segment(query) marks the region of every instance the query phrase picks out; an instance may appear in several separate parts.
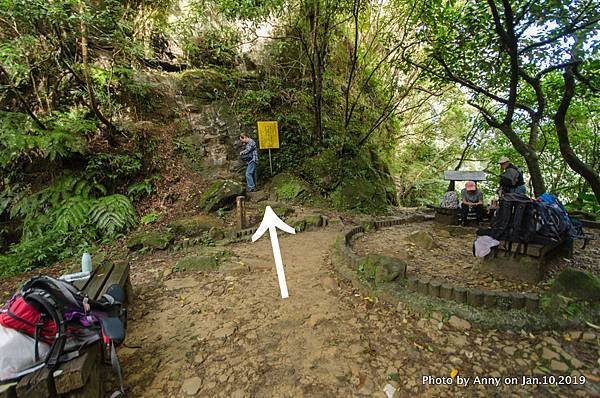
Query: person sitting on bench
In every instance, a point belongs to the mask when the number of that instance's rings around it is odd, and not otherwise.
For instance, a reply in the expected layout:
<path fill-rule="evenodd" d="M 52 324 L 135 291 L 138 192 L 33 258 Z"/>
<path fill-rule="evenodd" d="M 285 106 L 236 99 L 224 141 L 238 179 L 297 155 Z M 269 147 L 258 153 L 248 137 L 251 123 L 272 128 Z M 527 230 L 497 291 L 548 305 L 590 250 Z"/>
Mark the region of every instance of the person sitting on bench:
<path fill-rule="evenodd" d="M 483 196 L 482 192 L 478 189 L 474 181 L 468 181 L 465 186 L 465 187 L 461 192 L 462 199 L 461 206 L 461 221 L 463 226 L 467 225 L 466 224 L 467 218 L 470 209 L 474 208 L 476 215 L 478 224 L 482 223 L 483 209 Z"/>

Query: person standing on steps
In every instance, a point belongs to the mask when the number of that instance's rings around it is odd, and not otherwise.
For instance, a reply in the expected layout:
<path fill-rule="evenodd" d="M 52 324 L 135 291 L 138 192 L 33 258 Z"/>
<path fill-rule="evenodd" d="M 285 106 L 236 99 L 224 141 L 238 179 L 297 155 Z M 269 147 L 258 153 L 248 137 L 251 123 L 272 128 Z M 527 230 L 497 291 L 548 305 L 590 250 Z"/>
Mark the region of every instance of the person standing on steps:
<path fill-rule="evenodd" d="M 500 176 L 500 185 L 499 192 L 501 196 L 504 193 L 517 193 L 521 194 L 526 195 L 526 190 L 522 171 L 521 171 L 515 166 L 511 163 L 508 157 L 504 156 L 499 159 L 498 163 L 502 169 L 502 173 Z"/>
<path fill-rule="evenodd" d="M 240 133 L 240 141 L 245 144 L 245 148 L 240 152 L 240 156 L 241 160 L 247 162 L 247 166 L 245 175 L 247 183 L 247 188 L 248 192 L 254 192 L 256 189 L 256 183 L 257 179 L 256 176 L 258 160 L 257 147 L 255 141 L 251 138 L 245 133 Z"/>

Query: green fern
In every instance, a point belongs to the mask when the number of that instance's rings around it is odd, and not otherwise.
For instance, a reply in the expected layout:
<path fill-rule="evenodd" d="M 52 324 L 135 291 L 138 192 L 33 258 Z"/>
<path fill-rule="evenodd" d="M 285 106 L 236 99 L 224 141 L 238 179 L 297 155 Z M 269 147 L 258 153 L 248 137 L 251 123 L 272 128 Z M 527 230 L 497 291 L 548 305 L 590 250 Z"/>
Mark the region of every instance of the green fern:
<path fill-rule="evenodd" d="M 77 229 L 88 223 L 89 215 L 91 209 L 94 202 L 93 201 L 81 196 L 76 196 L 66 200 L 63 205 L 53 212 L 54 222 L 54 228 L 61 233 L 66 233 Z"/>
<path fill-rule="evenodd" d="M 155 181 L 159 180 L 159 176 L 154 175 L 145 179 L 141 182 L 128 186 L 128 195 L 135 200 L 145 196 L 151 195 L 154 190 L 154 185 Z"/>
<path fill-rule="evenodd" d="M 28 218 L 33 218 L 51 209 L 57 209 L 63 206 L 71 197 L 79 197 L 86 200 L 93 198 L 97 193 L 106 194 L 106 188 L 100 184 L 91 181 L 87 179 L 78 177 L 71 175 L 65 175 L 55 180 L 51 185 L 42 190 L 28 196 L 24 196 L 19 200 L 15 202 L 11 209 L 10 214 L 11 218 L 19 217 Z"/>
<path fill-rule="evenodd" d="M 133 206 L 128 197 L 118 194 L 106 196 L 97 200 L 92 206 L 89 213 L 90 222 L 94 224 L 99 232 L 106 238 L 114 238 L 119 234 L 126 231 L 137 224 L 137 215 Z"/>

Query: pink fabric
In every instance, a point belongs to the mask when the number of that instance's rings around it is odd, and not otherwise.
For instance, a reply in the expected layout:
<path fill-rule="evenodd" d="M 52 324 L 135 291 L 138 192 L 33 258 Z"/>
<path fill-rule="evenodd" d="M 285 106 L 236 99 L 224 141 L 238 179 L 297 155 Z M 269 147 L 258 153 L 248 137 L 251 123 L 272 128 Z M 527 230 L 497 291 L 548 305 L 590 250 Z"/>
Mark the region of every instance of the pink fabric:
<path fill-rule="evenodd" d="M 496 240 L 489 236 L 479 236 L 474 243 L 475 251 L 475 256 L 480 257 L 484 257 L 491 252 L 491 248 L 499 245 L 501 243 L 497 240 Z"/>

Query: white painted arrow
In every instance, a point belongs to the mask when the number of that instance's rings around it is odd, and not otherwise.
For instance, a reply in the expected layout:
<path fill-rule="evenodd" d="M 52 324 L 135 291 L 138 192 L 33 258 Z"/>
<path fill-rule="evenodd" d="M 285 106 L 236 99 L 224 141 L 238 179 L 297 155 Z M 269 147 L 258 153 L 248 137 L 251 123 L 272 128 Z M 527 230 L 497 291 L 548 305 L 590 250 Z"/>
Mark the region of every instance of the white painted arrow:
<path fill-rule="evenodd" d="M 252 242 L 254 242 L 260 238 L 268 229 L 270 236 L 279 284 L 282 298 L 284 299 L 289 297 L 287 287 L 279 243 L 276 228 L 278 228 L 288 233 L 295 234 L 295 229 L 284 222 L 277 216 L 270 206 L 267 206 L 261 223 L 257 231 L 252 236 Z"/>

